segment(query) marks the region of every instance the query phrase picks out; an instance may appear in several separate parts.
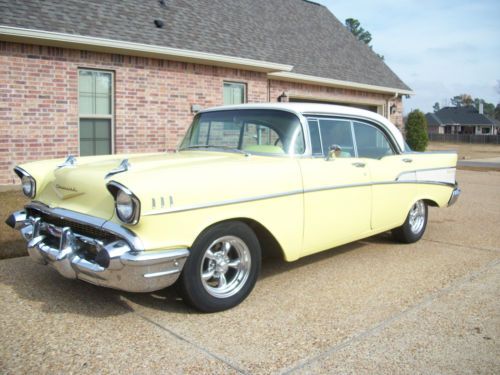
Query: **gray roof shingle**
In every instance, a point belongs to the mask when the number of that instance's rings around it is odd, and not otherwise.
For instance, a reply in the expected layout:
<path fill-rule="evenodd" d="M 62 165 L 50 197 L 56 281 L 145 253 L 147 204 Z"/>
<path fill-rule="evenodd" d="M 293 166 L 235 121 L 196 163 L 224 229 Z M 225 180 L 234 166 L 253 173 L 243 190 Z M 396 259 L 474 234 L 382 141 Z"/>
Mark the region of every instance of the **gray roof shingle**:
<path fill-rule="evenodd" d="M 483 114 L 480 114 L 476 108 L 472 106 L 467 106 L 463 107 L 445 107 L 434 113 L 427 113 L 426 116 L 429 125 L 433 126 L 442 125 L 440 126 L 451 125 L 494 125 L 493 121 Z"/>
<path fill-rule="evenodd" d="M 408 86 L 365 44 L 358 41 L 326 7 L 304 0 L 165 0 L 166 6 L 161 6 L 159 0 L 122 0 L 118 1 L 100 0 L 26 0 L 20 1 L 0 0 L 0 25 L 96 37 L 204 52 L 292 65 L 295 73 L 405 90 L 409 90 Z M 164 20 L 164 28 L 157 28 L 154 24 L 155 19 Z"/>

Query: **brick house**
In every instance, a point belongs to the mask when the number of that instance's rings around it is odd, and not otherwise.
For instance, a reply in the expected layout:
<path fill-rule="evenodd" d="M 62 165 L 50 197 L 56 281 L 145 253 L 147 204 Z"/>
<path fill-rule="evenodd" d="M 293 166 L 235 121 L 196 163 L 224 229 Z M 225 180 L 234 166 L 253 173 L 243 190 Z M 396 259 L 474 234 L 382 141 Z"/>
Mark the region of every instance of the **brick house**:
<path fill-rule="evenodd" d="M 218 105 L 246 102 L 291 101 L 324 102 L 357 106 L 378 112 L 402 127 L 402 96 L 413 93 L 368 47 L 354 38 L 326 7 L 306 0 L 241 0 L 237 1 L 181 0 L 108 1 L 96 0 L 26 0 L 19 2 L 0 0 L 0 186 L 18 183 L 12 171 L 13 166 L 24 161 L 79 155 L 174 150 L 197 109 Z"/>
<path fill-rule="evenodd" d="M 431 134 L 456 134 L 479 135 L 495 135 L 500 134 L 498 124 L 493 120 L 484 115 L 482 105 L 479 110 L 472 106 L 466 106 L 462 107 L 445 107 L 434 113 L 428 113 L 425 115 L 428 123 L 428 132 Z"/>

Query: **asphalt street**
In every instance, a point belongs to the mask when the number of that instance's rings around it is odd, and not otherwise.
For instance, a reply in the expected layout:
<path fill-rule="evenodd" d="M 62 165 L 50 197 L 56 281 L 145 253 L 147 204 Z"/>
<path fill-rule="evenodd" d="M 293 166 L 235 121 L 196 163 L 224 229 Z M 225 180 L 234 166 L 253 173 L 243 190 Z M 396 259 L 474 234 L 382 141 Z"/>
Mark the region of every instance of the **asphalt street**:
<path fill-rule="evenodd" d="M 293 263 L 270 259 L 264 261 L 262 274 L 254 291 L 244 303 L 231 310 L 214 314 L 201 314 L 185 306 L 173 288 L 150 294 L 125 293 L 65 279 L 48 267 L 35 264 L 26 257 L 0 261 L 0 373 L 118 373 L 122 374 L 179 373 L 222 373 L 289 374 L 331 373 L 354 374 L 500 374 L 500 172 L 458 171 L 458 180 L 463 193 L 456 205 L 443 209 L 431 208 L 427 232 L 422 240 L 412 245 L 397 244 L 384 234 L 308 257 Z"/>

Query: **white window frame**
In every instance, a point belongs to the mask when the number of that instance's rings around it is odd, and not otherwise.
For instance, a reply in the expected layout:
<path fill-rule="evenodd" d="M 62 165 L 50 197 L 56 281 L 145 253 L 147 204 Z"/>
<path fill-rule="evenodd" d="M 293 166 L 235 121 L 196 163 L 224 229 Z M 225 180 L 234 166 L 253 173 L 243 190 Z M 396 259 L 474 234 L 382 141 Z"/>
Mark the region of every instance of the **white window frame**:
<path fill-rule="evenodd" d="M 78 79 L 77 97 L 78 119 L 78 153 L 80 156 L 80 127 L 81 129 L 80 123 L 81 119 L 97 119 L 95 120 L 103 119 L 110 120 L 111 130 L 110 128 L 111 154 L 115 154 L 115 123 L 114 119 L 115 115 L 115 89 L 114 85 L 115 81 L 115 72 L 111 70 L 92 68 L 78 68 L 77 81 Z M 80 112 L 80 71 L 84 71 L 101 72 L 110 73 L 111 77 L 111 114 L 107 115 L 82 115 Z"/>
<path fill-rule="evenodd" d="M 223 88 L 222 95 L 223 105 L 227 105 L 224 102 L 224 92 L 225 84 L 231 84 L 242 85 L 243 87 L 243 104 L 248 102 L 247 93 L 247 84 L 246 82 L 236 81 L 232 81 L 224 80 L 223 83 Z"/>

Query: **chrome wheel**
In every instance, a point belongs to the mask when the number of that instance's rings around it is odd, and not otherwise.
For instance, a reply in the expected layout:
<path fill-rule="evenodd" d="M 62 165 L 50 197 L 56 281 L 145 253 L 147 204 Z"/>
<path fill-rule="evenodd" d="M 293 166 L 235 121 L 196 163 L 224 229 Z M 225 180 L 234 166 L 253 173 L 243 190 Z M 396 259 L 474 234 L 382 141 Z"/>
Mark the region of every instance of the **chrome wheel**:
<path fill-rule="evenodd" d="M 409 226 L 412 233 L 417 234 L 421 232 L 424 226 L 426 218 L 426 209 L 425 204 L 422 200 L 418 200 L 412 207 L 409 213 Z"/>
<path fill-rule="evenodd" d="M 245 284 L 250 274 L 251 264 L 251 256 L 248 248 L 244 241 L 235 236 L 225 236 L 217 239 L 208 246 L 203 255 L 200 270 L 200 274 L 203 286 L 208 293 L 217 298 L 225 298 L 233 296 L 240 291 Z"/>

